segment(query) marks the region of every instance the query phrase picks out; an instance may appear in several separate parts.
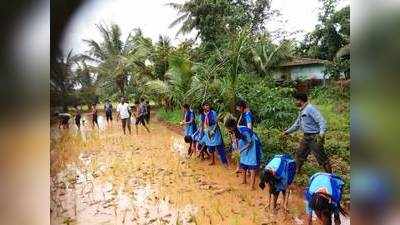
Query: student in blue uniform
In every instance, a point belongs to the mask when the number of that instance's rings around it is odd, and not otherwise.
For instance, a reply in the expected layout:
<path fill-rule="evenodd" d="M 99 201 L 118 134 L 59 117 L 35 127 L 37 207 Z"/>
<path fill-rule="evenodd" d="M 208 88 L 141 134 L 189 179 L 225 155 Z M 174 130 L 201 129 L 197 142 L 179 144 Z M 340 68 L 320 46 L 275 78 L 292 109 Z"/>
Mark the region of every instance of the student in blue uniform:
<path fill-rule="evenodd" d="M 184 104 L 183 107 L 184 116 L 183 114 L 183 121 L 179 124 L 184 125 L 184 134 L 185 142 L 190 144 L 188 150 L 188 155 L 191 156 L 192 152 L 192 142 L 193 144 L 192 136 L 196 131 L 197 130 L 197 126 L 195 120 L 195 114 L 188 104 Z"/>
<path fill-rule="evenodd" d="M 198 157 L 202 159 L 203 160 L 210 157 L 209 153 L 207 151 L 207 147 L 203 141 L 202 140 L 202 135 L 200 127 L 193 133 L 192 137 L 193 145 L 194 150 L 198 152 Z"/>
<path fill-rule="evenodd" d="M 222 136 L 220 129 L 218 125 L 218 117 L 217 112 L 211 109 L 209 104 L 207 102 L 203 104 L 203 112 L 201 115 L 201 131 L 203 134 L 202 139 L 211 155 L 212 161 L 209 165 L 215 165 L 215 151 L 217 151 L 219 155 L 221 161 L 223 165 L 227 167 L 228 163 L 227 158 L 225 152 Z"/>
<path fill-rule="evenodd" d="M 253 129 L 254 117 L 249 108 L 247 104 L 244 100 L 239 100 L 236 104 L 236 109 L 240 114 L 240 116 L 238 120 L 238 126 L 245 126 L 249 128 L 249 129 Z"/>
<path fill-rule="evenodd" d="M 340 213 L 347 217 L 347 212 L 340 206 L 341 200 L 344 183 L 340 177 L 329 173 L 320 172 L 313 175 L 310 179 L 308 187 L 305 192 L 306 204 L 307 220 L 307 224 L 310 225 L 312 224 L 312 212 L 314 211 L 317 216 L 322 222 L 322 224 L 327 225 L 332 225 L 332 214 L 334 215 L 334 219 L 335 225 L 339 225 L 341 224 L 339 212 Z"/>
<path fill-rule="evenodd" d="M 296 171 L 296 163 L 290 155 L 275 155 L 268 163 L 265 167 L 264 171 L 260 177 L 260 183 L 259 185 L 261 189 L 265 189 L 265 183 L 268 183 L 269 187 L 269 209 L 272 205 L 273 210 L 276 212 L 277 200 L 281 191 L 283 198 L 283 205 L 285 210 L 287 210 L 288 203 L 290 191 L 287 192 L 288 187 L 290 186 L 293 181 Z M 271 205 L 271 199 L 272 195 L 274 198 Z"/>
<path fill-rule="evenodd" d="M 261 148 L 261 144 L 256 134 L 250 129 L 244 126 L 237 126 L 236 120 L 232 118 L 228 118 L 225 123 L 225 126 L 228 130 L 234 137 L 233 143 L 233 147 L 239 151 L 240 151 L 240 166 L 245 172 L 243 176 L 243 184 L 247 184 L 246 177 L 246 172 L 250 170 L 251 178 L 251 186 L 254 191 L 255 187 L 255 175 L 260 165 L 260 160 L 259 155 L 256 153 L 259 152 Z"/>
<path fill-rule="evenodd" d="M 243 100 L 240 100 L 236 102 L 236 109 L 240 114 L 237 124 L 239 126 L 243 126 L 247 127 L 252 130 L 253 130 L 254 121 L 254 117 L 249 108 L 247 103 Z M 239 164 L 236 169 L 235 173 L 239 173 L 243 172 L 240 168 Z"/>

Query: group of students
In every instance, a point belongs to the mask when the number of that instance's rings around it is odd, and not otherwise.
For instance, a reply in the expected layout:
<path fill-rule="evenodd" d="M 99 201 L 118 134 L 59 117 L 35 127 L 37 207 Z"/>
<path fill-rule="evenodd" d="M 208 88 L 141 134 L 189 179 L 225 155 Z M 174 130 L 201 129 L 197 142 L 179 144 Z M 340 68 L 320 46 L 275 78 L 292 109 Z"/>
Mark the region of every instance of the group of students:
<path fill-rule="evenodd" d="M 150 131 L 146 124 L 150 123 L 150 106 L 149 101 L 145 101 L 144 97 L 143 99 L 142 97 L 140 101 L 135 101 L 135 105 L 134 106 L 130 106 L 127 99 L 128 98 L 122 97 L 120 102 L 117 106 L 117 118 L 120 118 L 121 120 L 122 125 L 123 133 L 126 134 L 126 127 L 128 130 L 129 134 L 131 134 L 131 121 L 132 117 L 135 117 L 136 133 L 137 135 L 138 133 L 138 125 L 140 124 L 145 128 L 147 132 L 151 132 Z"/>
<path fill-rule="evenodd" d="M 289 195 L 289 190 L 296 174 L 298 174 L 310 153 L 314 154 L 320 166 L 324 168 L 325 172 L 318 172 L 311 177 L 305 192 L 307 223 L 312 225 L 312 211 L 316 214 L 323 224 L 332 224 L 332 215 L 334 215 L 334 221 L 336 225 L 341 223 L 339 214 L 348 215 L 340 205 L 341 201 L 344 183 L 340 177 L 332 173 L 329 160 L 323 148 L 324 139 L 326 128 L 326 123 L 320 112 L 312 105 L 308 101 L 307 95 L 303 93 L 296 93 L 294 97 L 300 110 L 297 119 L 289 129 L 283 131 L 283 136 L 299 130 L 303 131 L 303 137 L 294 159 L 288 154 L 275 155 L 267 164 L 261 174 L 259 186 L 263 190 L 268 183 L 269 189 L 269 206 L 276 211 L 277 199 L 281 192 L 283 196 L 283 208 L 287 210 Z M 254 117 L 245 101 L 241 100 L 236 103 L 236 109 L 240 114 L 238 121 L 233 117 L 225 119 L 224 124 L 229 134 L 230 146 L 225 148 L 220 127 L 218 121 L 218 113 L 212 109 L 209 103 L 205 102 L 199 110 L 200 121 L 199 126 L 196 122 L 196 114 L 188 104 L 183 105 L 183 119 L 181 123 L 184 127 L 184 141 L 189 144 L 188 152 L 189 158 L 195 151 L 201 159 L 211 158 L 210 166 L 215 164 L 215 153 L 216 151 L 223 166 L 228 167 L 228 155 L 232 150 L 240 153 L 240 159 L 235 173 L 243 173 L 243 184 L 247 183 L 247 176 L 250 172 L 251 188 L 255 189 L 256 174 L 261 164 L 262 146 L 260 139 L 253 130 L 254 122 Z"/>
<path fill-rule="evenodd" d="M 139 101 L 135 101 L 135 105 L 131 106 L 125 97 L 122 97 L 120 102 L 116 108 L 117 116 L 117 120 L 121 120 L 123 132 L 126 135 L 126 127 L 131 135 L 131 121 L 133 117 L 135 117 L 136 133 L 138 133 L 138 125 L 141 124 L 149 132 L 150 132 L 149 128 L 145 125 L 150 122 L 150 106 L 149 101 L 147 101 L 143 98 Z M 104 109 L 106 117 L 107 124 L 109 127 L 112 126 L 113 116 L 113 106 L 109 100 L 105 100 Z M 69 121 L 72 115 L 68 113 L 58 113 L 57 115 L 59 119 L 59 128 L 69 129 Z M 99 128 L 98 117 L 98 112 L 96 104 L 92 104 L 89 114 L 91 118 L 91 125 L 93 130 L 95 127 Z M 82 116 L 82 110 L 76 106 L 75 109 L 75 117 L 74 115 L 75 124 L 79 130 L 85 122 L 84 118 Z"/>

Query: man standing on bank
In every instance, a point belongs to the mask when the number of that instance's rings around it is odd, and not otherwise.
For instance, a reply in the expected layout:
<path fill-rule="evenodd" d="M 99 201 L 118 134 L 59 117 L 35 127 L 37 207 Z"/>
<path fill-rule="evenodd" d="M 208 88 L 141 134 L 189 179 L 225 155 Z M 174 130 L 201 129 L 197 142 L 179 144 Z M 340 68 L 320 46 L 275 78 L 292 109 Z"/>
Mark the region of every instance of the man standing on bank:
<path fill-rule="evenodd" d="M 300 143 L 300 146 L 296 153 L 297 175 L 300 171 L 302 166 L 310 153 L 311 151 L 317 159 L 319 165 L 323 167 L 326 172 L 332 173 L 331 165 L 323 147 L 326 128 L 326 122 L 319 111 L 312 105 L 308 101 L 308 96 L 304 93 L 297 93 L 293 95 L 296 100 L 296 106 L 300 107 L 300 112 L 296 120 L 292 126 L 284 132 L 284 135 L 287 135 L 300 129 L 304 134 L 302 139 Z"/>

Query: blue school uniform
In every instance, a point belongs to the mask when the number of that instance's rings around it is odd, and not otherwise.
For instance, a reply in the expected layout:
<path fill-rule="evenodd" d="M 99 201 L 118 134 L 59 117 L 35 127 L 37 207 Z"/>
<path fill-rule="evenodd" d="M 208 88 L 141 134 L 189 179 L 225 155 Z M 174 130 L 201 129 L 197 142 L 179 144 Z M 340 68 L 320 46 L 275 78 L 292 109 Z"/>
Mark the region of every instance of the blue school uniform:
<path fill-rule="evenodd" d="M 261 144 L 259 139 L 255 133 L 251 130 L 248 128 L 244 126 L 240 126 L 238 127 L 240 134 L 243 136 L 235 142 L 236 148 L 240 150 L 240 167 L 246 170 L 254 170 L 259 168 L 260 164 L 260 160 Z M 250 145 L 247 149 L 243 149 L 243 145 L 244 146 L 249 143 L 250 141 Z"/>
<path fill-rule="evenodd" d="M 295 162 L 291 156 L 289 155 L 275 155 L 273 159 L 271 159 L 265 167 L 265 170 L 269 170 L 273 172 L 274 176 L 277 178 L 277 182 L 275 183 L 275 187 L 278 192 L 286 190 L 288 186 L 292 183 L 296 172 L 296 166 Z"/>
<path fill-rule="evenodd" d="M 195 120 L 195 115 L 193 111 L 192 110 L 188 110 L 185 114 L 185 122 L 188 122 L 192 120 L 192 122 L 188 124 L 185 125 L 184 134 L 186 136 L 192 136 L 195 132 L 197 129 L 196 123 Z"/>
<path fill-rule="evenodd" d="M 306 204 L 306 213 L 311 214 L 313 210 L 309 207 L 309 203 L 312 199 L 313 194 L 318 193 L 325 193 L 331 197 L 331 204 L 334 210 L 338 212 L 339 207 L 342 195 L 342 192 L 344 184 L 343 180 L 340 177 L 333 174 L 322 172 L 315 173 L 310 179 L 309 185 L 305 192 Z"/>
<path fill-rule="evenodd" d="M 249 111 L 247 111 L 243 113 L 242 112 L 241 119 L 239 122 L 239 126 L 247 126 L 248 123 L 251 123 L 253 127 L 254 118 L 253 114 Z"/>
<path fill-rule="evenodd" d="M 218 153 L 222 163 L 227 164 L 227 160 L 225 151 L 221 132 L 219 127 L 217 123 L 217 114 L 218 113 L 213 110 L 211 110 L 207 113 L 203 113 L 201 116 L 201 122 L 204 129 L 203 131 L 203 135 L 201 141 L 204 142 L 210 152 L 214 152 L 216 149 Z M 214 133 L 211 133 L 212 130 L 214 130 Z"/>
<path fill-rule="evenodd" d="M 217 114 L 214 110 L 210 110 L 207 114 L 202 114 L 201 117 L 201 121 L 203 125 L 204 131 L 203 140 L 206 145 L 212 147 L 219 146 L 223 144 L 222 137 L 220 130 L 217 123 L 216 124 L 217 118 Z M 214 130 L 214 134 L 210 134 L 211 130 Z"/>

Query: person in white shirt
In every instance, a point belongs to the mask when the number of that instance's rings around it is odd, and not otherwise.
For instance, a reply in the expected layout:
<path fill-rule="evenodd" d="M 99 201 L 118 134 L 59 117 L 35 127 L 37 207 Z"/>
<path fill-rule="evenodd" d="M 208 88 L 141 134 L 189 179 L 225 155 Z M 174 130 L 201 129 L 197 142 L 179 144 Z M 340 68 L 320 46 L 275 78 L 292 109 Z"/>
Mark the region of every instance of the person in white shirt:
<path fill-rule="evenodd" d="M 120 102 L 117 106 L 117 117 L 121 119 L 122 125 L 123 133 L 126 134 L 126 127 L 128 127 L 129 134 L 131 134 L 131 130 L 130 117 L 131 113 L 130 111 L 130 107 L 125 97 L 121 98 L 121 104 Z"/>

